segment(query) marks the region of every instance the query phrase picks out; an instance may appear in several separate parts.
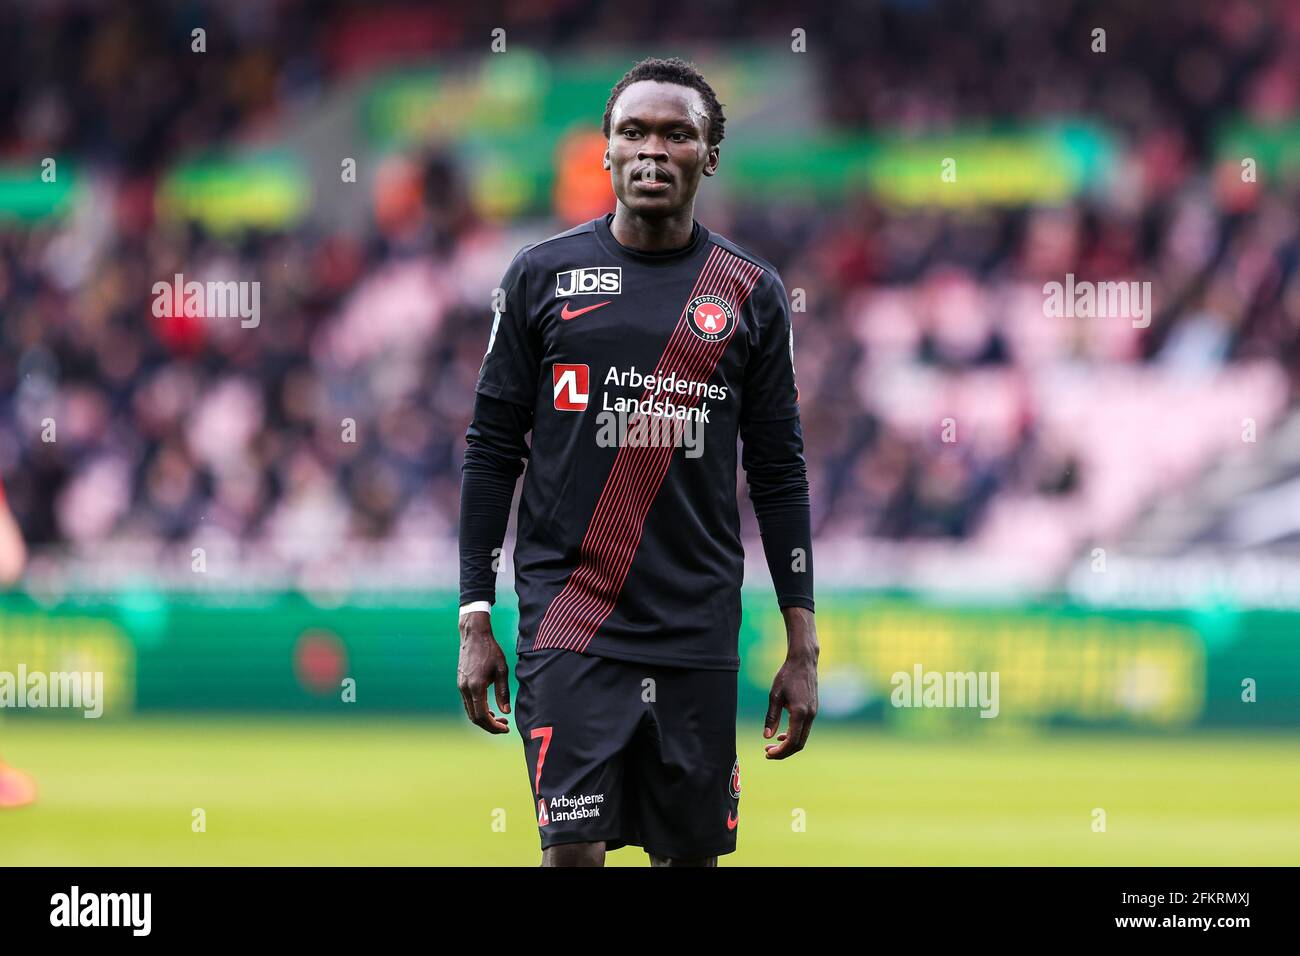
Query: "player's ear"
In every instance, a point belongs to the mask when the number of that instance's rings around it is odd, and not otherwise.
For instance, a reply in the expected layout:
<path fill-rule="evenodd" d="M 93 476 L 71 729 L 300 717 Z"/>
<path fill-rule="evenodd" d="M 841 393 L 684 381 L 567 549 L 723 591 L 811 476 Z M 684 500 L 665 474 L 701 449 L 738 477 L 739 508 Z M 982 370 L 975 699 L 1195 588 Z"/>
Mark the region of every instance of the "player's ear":
<path fill-rule="evenodd" d="M 708 176 L 712 176 L 716 174 L 720 160 L 720 146 L 715 145 L 709 147 L 707 152 L 706 161 L 703 170 L 703 175 Z"/>
<path fill-rule="evenodd" d="M 607 146 L 603 156 L 603 170 L 611 170 L 610 152 Z"/>

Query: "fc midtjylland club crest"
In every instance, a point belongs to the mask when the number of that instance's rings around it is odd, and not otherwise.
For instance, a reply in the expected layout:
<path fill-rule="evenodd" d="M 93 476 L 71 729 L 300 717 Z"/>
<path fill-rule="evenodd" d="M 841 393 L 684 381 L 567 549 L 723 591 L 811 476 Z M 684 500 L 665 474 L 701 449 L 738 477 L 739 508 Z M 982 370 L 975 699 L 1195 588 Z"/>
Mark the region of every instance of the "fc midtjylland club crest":
<path fill-rule="evenodd" d="M 693 299 L 688 306 L 688 325 L 693 333 L 705 341 L 712 342 L 725 338 L 731 333 L 736 321 L 734 311 L 729 303 L 723 298 L 713 295 L 701 295 Z"/>

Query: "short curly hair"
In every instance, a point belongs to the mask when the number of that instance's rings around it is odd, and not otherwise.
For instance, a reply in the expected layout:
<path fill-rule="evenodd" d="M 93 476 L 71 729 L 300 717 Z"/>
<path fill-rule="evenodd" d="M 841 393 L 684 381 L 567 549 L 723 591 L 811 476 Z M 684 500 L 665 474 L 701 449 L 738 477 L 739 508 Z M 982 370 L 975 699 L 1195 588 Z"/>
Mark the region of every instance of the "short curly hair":
<path fill-rule="evenodd" d="M 681 85 L 698 91 L 703 99 L 707 114 L 707 144 L 711 147 L 716 146 L 724 139 L 725 119 L 722 106 L 713 89 L 694 65 L 675 57 L 670 59 L 650 58 L 641 60 L 628 70 L 613 88 L 607 101 L 603 118 L 602 131 L 607 141 L 611 132 L 612 110 L 618 98 L 627 87 L 634 83 L 642 81 L 655 81 Z"/>

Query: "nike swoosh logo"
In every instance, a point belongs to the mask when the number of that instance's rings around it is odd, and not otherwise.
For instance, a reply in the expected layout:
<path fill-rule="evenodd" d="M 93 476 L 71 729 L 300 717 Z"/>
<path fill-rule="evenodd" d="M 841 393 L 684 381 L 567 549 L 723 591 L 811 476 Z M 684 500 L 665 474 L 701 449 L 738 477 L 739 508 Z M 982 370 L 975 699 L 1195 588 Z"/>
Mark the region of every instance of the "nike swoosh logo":
<path fill-rule="evenodd" d="M 738 824 L 738 818 L 730 813 L 729 812 L 727 819 L 727 826 L 729 830 L 735 830 Z"/>
<path fill-rule="evenodd" d="M 575 310 L 571 310 L 567 301 L 562 308 L 561 315 L 562 320 L 570 320 L 586 313 L 610 304 L 610 300 Z"/>

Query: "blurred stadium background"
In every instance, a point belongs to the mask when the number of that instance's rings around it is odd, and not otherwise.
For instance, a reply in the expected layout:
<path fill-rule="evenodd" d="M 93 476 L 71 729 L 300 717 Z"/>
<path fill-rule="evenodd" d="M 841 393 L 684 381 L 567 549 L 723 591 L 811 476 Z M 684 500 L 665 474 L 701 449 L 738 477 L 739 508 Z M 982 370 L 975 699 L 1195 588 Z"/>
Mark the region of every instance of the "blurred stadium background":
<path fill-rule="evenodd" d="M 1285 0 L 1189 0 L 1178 4 L 904 0 L 853 3 L 532 1 L 526 4 L 38 2 L 0 6 L 0 478 L 32 552 L 25 577 L 0 599 L 0 669 L 103 671 L 106 715 L 24 710 L 0 714 L 0 755 L 37 778 L 38 803 L 0 814 L 0 863 L 535 863 L 536 839 L 517 736 L 490 739 L 465 721 L 455 688 L 458 469 L 495 286 L 517 247 L 613 208 L 598 125 L 609 88 L 640 55 L 684 55 L 700 65 L 728 110 L 720 176 L 704 186 L 696 217 L 775 263 L 791 291 L 816 540 L 823 706 L 808 751 L 783 766 L 763 762 L 758 724 L 784 639 L 747 498 L 741 500 L 750 556 L 743 631 L 740 864 L 1278 864 L 1300 860 L 1300 132 L 1300 7 Z M 892 673 L 925 669 L 1000 672 L 1001 714 L 890 707 Z M 1045 317 L 1044 285 L 1066 279 L 1151 282 L 1151 319 Z M 261 321 L 154 313 L 153 283 L 185 279 L 260 282 Z M 512 652 L 514 619 L 508 543 L 493 626 Z"/>

